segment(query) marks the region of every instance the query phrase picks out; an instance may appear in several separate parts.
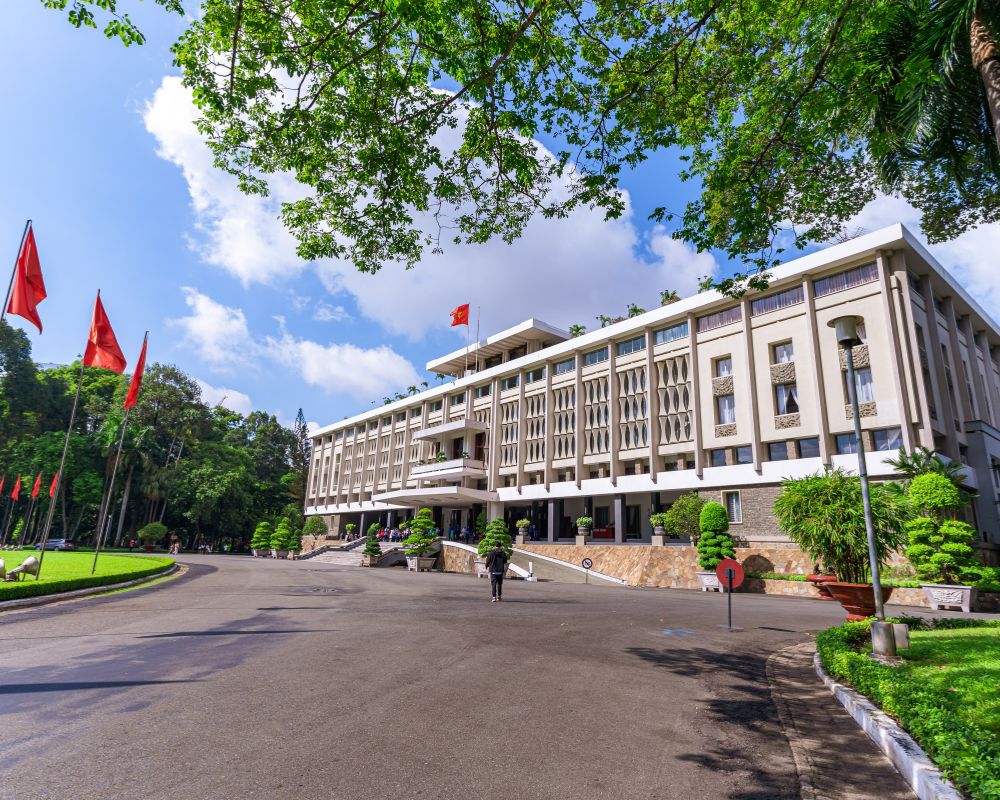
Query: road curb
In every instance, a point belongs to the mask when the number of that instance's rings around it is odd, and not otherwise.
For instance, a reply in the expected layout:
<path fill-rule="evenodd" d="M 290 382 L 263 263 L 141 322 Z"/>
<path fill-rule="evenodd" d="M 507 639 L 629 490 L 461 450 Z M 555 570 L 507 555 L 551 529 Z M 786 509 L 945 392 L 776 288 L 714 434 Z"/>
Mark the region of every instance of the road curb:
<path fill-rule="evenodd" d="M 816 673 L 831 692 L 875 744 L 887 757 L 921 800 L 963 800 L 963 795 L 944 777 L 939 769 L 916 742 L 890 717 L 865 697 L 849 687 L 834 680 L 824 670 L 818 653 L 814 653 L 813 660 Z"/>
<path fill-rule="evenodd" d="M 158 573 L 129 581 L 46 595 L 0 602 L 0 612 L 7 610 L 14 610 L 36 606 L 49 604 L 60 601 L 74 599 L 138 585 L 169 576 L 180 570 L 181 565 L 176 562 L 169 568 Z"/>

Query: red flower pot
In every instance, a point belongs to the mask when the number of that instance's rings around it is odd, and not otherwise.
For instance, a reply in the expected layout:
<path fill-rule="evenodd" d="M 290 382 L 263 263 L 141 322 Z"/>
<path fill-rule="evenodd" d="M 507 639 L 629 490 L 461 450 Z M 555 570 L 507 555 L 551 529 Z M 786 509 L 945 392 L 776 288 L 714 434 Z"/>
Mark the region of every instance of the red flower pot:
<path fill-rule="evenodd" d="M 812 574 L 806 576 L 806 580 L 812 584 L 818 591 L 820 600 L 833 601 L 836 599 L 829 592 L 825 585 L 826 583 L 835 582 L 838 580 L 837 576 L 826 574 Z"/>
<path fill-rule="evenodd" d="M 825 584 L 826 588 L 847 612 L 847 621 L 860 621 L 875 616 L 875 598 L 872 584 L 859 584 L 830 581 Z M 892 593 L 892 587 L 882 586 L 882 593 L 883 602 L 887 601 Z"/>

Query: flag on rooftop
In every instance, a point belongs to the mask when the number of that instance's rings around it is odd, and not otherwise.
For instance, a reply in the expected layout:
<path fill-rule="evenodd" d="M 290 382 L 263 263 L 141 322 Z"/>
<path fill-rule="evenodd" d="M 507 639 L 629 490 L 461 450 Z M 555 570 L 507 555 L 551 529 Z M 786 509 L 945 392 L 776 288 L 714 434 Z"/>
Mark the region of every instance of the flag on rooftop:
<path fill-rule="evenodd" d="M 467 303 L 456 307 L 451 313 L 452 320 L 451 325 L 452 327 L 460 325 L 469 325 L 469 317 L 470 305 Z"/>

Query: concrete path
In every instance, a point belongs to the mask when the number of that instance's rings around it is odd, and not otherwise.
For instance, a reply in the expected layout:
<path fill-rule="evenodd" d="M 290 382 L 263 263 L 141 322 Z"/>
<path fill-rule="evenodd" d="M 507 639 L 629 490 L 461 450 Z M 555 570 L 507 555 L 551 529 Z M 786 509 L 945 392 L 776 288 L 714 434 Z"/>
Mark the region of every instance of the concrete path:
<path fill-rule="evenodd" d="M 800 797 L 798 772 L 768 687 L 768 655 L 838 621 L 841 611 L 824 602 L 762 596 L 735 596 L 739 633 L 723 631 L 725 596 L 696 592 L 624 589 L 550 583 L 507 582 L 504 603 L 490 604 L 487 584 L 472 577 L 221 556 L 185 558 L 192 567 L 185 576 L 147 590 L 0 615 L 0 798 L 189 800 L 256 797 L 280 800 L 399 798 L 706 800 L 776 800 Z M 853 757 L 869 764 L 883 757 L 862 738 Z M 852 798 L 903 798 L 895 787 L 880 786 Z M 814 700 L 836 716 L 835 700 L 821 695 Z"/>

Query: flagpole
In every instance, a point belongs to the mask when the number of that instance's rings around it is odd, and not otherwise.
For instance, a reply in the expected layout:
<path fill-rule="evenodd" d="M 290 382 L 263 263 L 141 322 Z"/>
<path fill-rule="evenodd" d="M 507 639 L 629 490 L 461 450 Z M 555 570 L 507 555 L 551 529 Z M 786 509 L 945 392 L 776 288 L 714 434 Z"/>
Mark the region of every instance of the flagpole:
<path fill-rule="evenodd" d="M 97 538 L 91 574 L 95 574 L 97 562 L 105 535 L 104 526 L 112 501 L 115 482 L 127 426 L 127 421 L 131 410 L 131 406 L 125 409 L 122 424 L 122 429 L 117 448 L 110 478 L 106 502 L 102 505 L 102 509 L 96 530 Z"/>
<path fill-rule="evenodd" d="M 43 533 L 42 545 L 39 560 L 38 569 L 36 573 L 36 580 L 39 579 L 44 558 L 46 544 L 48 539 L 55 510 L 60 492 L 63 491 L 63 478 L 66 459 L 80 396 L 84 372 L 84 366 L 82 358 L 78 377 L 76 390 L 69 423 L 59 466 L 56 474 L 58 479 L 56 491 L 52 496 Z"/>
<path fill-rule="evenodd" d="M 9 498 L 6 510 L 5 511 L 2 529 L 2 538 L 0 538 L 0 547 L 6 546 L 7 532 L 11 509 L 14 503 L 13 498 Z"/>
<path fill-rule="evenodd" d="M 474 371 L 479 372 L 478 361 L 480 333 L 481 306 L 477 305 L 477 327 L 476 332 L 477 350 L 475 356 L 475 362 Z"/>
<path fill-rule="evenodd" d="M 28 218 L 22 236 L 21 243 L 18 249 L 18 253 L 13 266 L 9 283 L 6 294 L 5 300 L 2 309 L 0 309 L 0 321 L 4 320 L 6 316 L 9 303 L 16 274 L 18 260 L 20 257 L 29 230 L 31 226 L 32 220 Z"/>
<path fill-rule="evenodd" d="M 27 535 L 36 500 L 33 496 L 30 501 L 21 534 L 21 546 L 23 547 L 26 543 L 25 538 Z"/>

